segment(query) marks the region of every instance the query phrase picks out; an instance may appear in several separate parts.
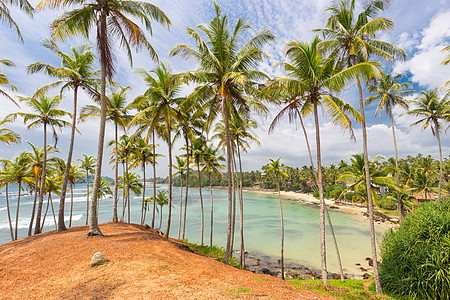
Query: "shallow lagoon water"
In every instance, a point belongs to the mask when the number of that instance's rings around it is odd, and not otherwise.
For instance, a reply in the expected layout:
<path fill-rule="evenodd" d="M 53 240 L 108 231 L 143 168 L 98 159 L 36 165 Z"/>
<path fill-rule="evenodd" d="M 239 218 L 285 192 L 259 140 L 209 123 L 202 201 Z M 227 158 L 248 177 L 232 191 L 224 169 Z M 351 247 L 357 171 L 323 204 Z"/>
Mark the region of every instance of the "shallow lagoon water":
<path fill-rule="evenodd" d="M 286 262 L 298 263 L 314 269 L 320 269 L 319 216 L 319 206 L 286 199 L 282 199 L 285 225 L 285 256 Z M 251 252 L 276 258 L 280 255 L 280 221 L 278 201 L 276 195 L 272 195 L 244 192 L 244 227 L 245 249 Z M 358 216 L 330 210 L 330 212 L 342 257 L 344 272 L 354 274 L 363 274 L 354 263 L 360 263 L 365 266 L 365 258 L 371 255 L 368 223 Z M 214 225 L 213 244 L 223 247 L 226 242 L 227 220 L 227 190 L 213 189 L 214 205 Z M 201 227 L 201 214 L 198 188 L 190 188 L 189 192 L 186 231 L 186 238 L 191 242 L 200 243 Z M 86 209 L 85 184 L 77 184 L 74 190 L 74 206 L 72 222 L 73 226 L 85 225 Z M 33 201 L 33 196 L 21 196 L 21 201 L 19 217 L 19 238 L 25 237 L 27 233 Z M 5 193 L 3 189 L 0 198 L 0 243 L 10 242 L 10 237 L 6 208 Z M 178 231 L 180 188 L 174 188 L 173 193 L 172 223 L 170 236 L 177 239 Z M 209 188 L 203 188 L 205 222 L 204 243 L 209 245 L 210 227 L 210 197 Z M 99 223 L 105 223 L 111 221 L 112 215 L 112 196 L 100 201 L 99 210 Z M 338 266 L 335 251 L 330 232 L 327 227 L 327 243 L 328 267 L 330 272 L 338 272 Z M 131 197 L 131 223 L 139 223 L 141 204 L 141 197 Z M 10 187 L 10 202 L 13 224 L 15 220 L 17 193 Z M 55 230 L 54 222 L 50 207 L 45 223 L 44 231 Z M 236 225 L 235 250 L 240 248 L 238 205 L 236 211 Z M 70 192 L 66 200 L 66 220 L 68 220 L 70 205 Z M 163 207 L 162 229 L 165 229 L 167 207 Z M 56 213 L 59 206 L 59 197 L 54 195 L 54 206 Z M 146 224 L 151 223 L 151 209 L 147 213 Z M 147 187 L 146 197 L 153 195 L 152 187 Z M 119 197 L 119 219 L 122 213 L 121 200 Z M 156 213 L 155 225 L 159 226 L 159 214 Z M 158 189 L 167 190 L 167 186 L 159 186 Z M 378 240 L 383 235 L 378 231 Z"/>

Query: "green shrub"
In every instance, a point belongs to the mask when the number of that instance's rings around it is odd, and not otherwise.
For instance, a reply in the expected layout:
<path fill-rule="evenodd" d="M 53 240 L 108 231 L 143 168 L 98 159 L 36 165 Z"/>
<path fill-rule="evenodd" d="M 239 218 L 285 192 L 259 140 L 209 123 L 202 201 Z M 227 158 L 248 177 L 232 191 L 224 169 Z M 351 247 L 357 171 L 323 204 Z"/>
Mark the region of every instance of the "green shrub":
<path fill-rule="evenodd" d="M 319 191 L 314 191 L 313 196 L 313 197 L 318 198 L 319 198 Z"/>
<path fill-rule="evenodd" d="M 407 216 L 398 229 L 388 231 L 383 240 L 381 254 L 380 274 L 382 286 L 385 292 L 400 297 L 412 299 L 450 299 L 450 201 L 441 201 L 441 203 L 431 202 L 422 204 L 417 210 Z"/>
<path fill-rule="evenodd" d="M 395 210 L 397 207 L 397 202 L 386 195 L 384 195 L 384 196 L 377 200 L 377 206 L 383 209 L 391 210 Z"/>

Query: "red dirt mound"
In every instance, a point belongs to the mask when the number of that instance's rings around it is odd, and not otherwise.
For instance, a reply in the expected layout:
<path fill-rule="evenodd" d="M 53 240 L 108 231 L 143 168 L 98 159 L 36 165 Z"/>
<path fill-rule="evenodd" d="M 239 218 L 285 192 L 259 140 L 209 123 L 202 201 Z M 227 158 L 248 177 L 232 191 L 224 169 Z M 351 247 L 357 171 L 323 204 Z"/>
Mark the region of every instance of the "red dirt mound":
<path fill-rule="evenodd" d="M 186 246 L 172 239 L 166 240 L 151 229 L 147 229 L 142 226 L 116 223 L 101 225 L 100 228 L 105 236 L 101 238 L 86 238 L 88 226 L 74 227 L 63 233 L 50 232 L 0 245 L 0 299 L 228 299 L 232 298 L 251 299 L 324 299 L 324 297 L 308 291 L 294 290 L 292 284 L 267 275 L 259 275 L 227 266 L 215 260 L 192 253 Z M 111 261 L 107 264 L 91 268 L 89 263 L 95 252 L 102 252 L 105 257 Z"/>

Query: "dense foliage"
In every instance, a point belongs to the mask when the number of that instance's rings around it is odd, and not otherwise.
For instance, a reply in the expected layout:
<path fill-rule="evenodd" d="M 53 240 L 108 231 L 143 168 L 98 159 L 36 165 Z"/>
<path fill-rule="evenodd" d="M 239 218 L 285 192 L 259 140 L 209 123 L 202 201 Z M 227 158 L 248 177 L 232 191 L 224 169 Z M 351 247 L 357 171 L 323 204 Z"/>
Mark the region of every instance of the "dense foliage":
<path fill-rule="evenodd" d="M 416 299 L 449 299 L 450 295 L 450 201 L 445 200 L 440 203 L 430 202 L 421 205 L 416 211 L 408 215 L 397 230 L 391 230 L 385 235 L 382 245 L 382 262 L 380 268 L 381 281 L 384 290 L 395 295 Z"/>

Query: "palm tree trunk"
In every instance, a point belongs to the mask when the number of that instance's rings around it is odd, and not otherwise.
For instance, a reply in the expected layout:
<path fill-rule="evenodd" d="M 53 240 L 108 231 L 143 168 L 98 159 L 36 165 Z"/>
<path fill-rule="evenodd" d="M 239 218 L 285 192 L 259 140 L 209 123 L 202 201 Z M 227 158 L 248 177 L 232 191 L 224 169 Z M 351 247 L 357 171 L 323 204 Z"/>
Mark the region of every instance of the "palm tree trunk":
<path fill-rule="evenodd" d="M 214 213 L 213 204 L 213 198 L 212 185 L 211 176 L 212 170 L 210 170 L 209 175 L 210 196 L 210 247 L 212 247 L 213 243 L 213 211 Z"/>
<path fill-rule="evenodd" d="M 339 249 L 334 231 L 334 230 L 331 219 L 328 212 L 328 207 L 327 209 L 326 205 L 324 206 L 330 228 L 330 230 L 332 234 L 333 240 L 335 247 L 339 265 L 341 274 L 341 281 L 344 281 L 344 277 L 341 258 Z M 316 183 L 318 182 L 317 173 L 316 173 L 313 161 L 308 137 L 300 112 L 297 110 L 304 135 L 310 160 L 311 166 L 315 179 Z"/>
<path fill-rule="evenodd" d="M 8 188 L 9 184 L 7 182 L 6 184 L 6 189 L 5 187 L 6 197 L 7 211 L 9 223 L 11 237 L 13 242 L 14 239 L 14 235 L 12 223 L 11 218 L 9 202 L 9 193 Z"/>
<path fill-rule="evenodd" d="M 89 171 L 90 170 L 86 169 L 86 179 L 87 187 L 86 210 L 86 225 L 88 225 L 89 209 Z"/>
<path fill-rule="evenodd" d="M 222 105 L 222 119 L 224 120 L 226 137 L 226 145 L 227 163 L 228 197 L 228 218 L 227 237 L 227 241 L 224 259 L 224 264 L 229 264 L 229 259 L 231 255 L 231 242 L 232 235 L 231 237 L 232 229 L 232 201 L 233 197 L 232 182 L 232 154 L 230 134 L 229 125 L 228 112 L 226 98 L 223 94 L 221 97 Z"/>
<path fill-rule="evenodd" d="M 171 130 L 171 125 L 169 119 L 166 120 L 167 126 L 168 147 L 169 163 L 169 193 L 168 208 L 168 212 L 166 228 L 164 235 L 167 239 L 169 237 L 171 222 L 172 197 L 172 151 Z"/>
<path fill-rule="evenodd" d="M 440 202 L 441 198 L 441 190 L 443 178 L 443 166 L 442 149 L 440 136 L 439 129 L 436 129 L 436 135 L 438 142 L 439 146 L 440 164 L 439 182 L 438 189 L 438 202 Z M 437 127 L 438 126 L 434 127 L 437 128 Z"/>
<path fill-rule="evenodd" d="M 41 224 L 40 224 L 42 209 L 44 199 L 44 195 L 46 178 L 47 155 L 47 135 L 46 131 L 47 127 L 47 123 L 44 123 L 44 148 L 43 155 L 44 153 L 43 161 L 43 165 L 40 183 L 41 184 L 39 194 L 39 200 L 38 204 L 36 220 L 35 229 L 35 234 L 41 233 L 40 232 L 40 228 Z"/>
<path fill-rule="evenodd" d="M 374 224 L 374 214 L 372 194 L 371 187 L 371 180 L 370 176 L 368 155 L 367 142 L 366 121 L 364 109 L 364 105 L 362 89 L 361 82 L 358 76 L 357 82 L 359 93 L 360 107 L 362 119 L 363 147 L 364 162 L 366 183 L 367 194 L 367 198 L 369 214 L 369 222 L 371 238 L 371 243 L 373 264 L 374 278 L 376 289 L 376 294 L 381 296 L 382 292 L 379 276 L 377 256 L 376 243 L 375 229 Z"/>
<path fill-rule="evenodd" d="M 180 172 L 180 209 L 179 220 L 178 235 L 178 239 L 180 239 L 181 234 L 182 222 L 183 202 L 183 174 L 184 173 Z"/>
<path fill-rule="evenodd" d="M 118 150 L 118 126 L 116 122 L 115 123 L 115 166 L 114 181 L 113 202 L 113 215 L 112 222 L 118 222 L 117 205 L 118 207 L 118 169 L 119 165 Z"/>
<path fill-rule="evenodd" d="M 16 213 L 15 235 L 14 240 L 17 240 L 18 234 L 18 223 L 19 213 L 20 201 L 22 185 L 22 181 L 20 178 L 18 182 L 19 187 L 18 194 L 17 206 Z"/>
<path fill-rule="evenodd" d="M 50 204 L 51 204 L 53 219 L 54 217 L 55 230 L 57 230 L 57 224 L 55 212 L 52 200 L 51 193 L 49 194 L 50 200 Z"/>
<path fill-rule="evenodd" d="M 162 208 L 164 207 L 160 206 L 160 220 L 159 229 L 161 232 L 162 220 L 163 217 L 162 212 Z"/>
<path fill-rule="evenodd" d="M 234 148 L 232 145 L 232 164 L 233 162 L 232 169 L 232 187 L 233 193 L 232 214 L 232 223 L 231 244 L 231 248 L 230 250 L 231 254 L 230 254 L 232 257 L 234 248 L 235 232 L 236 212 L 236 185 L 237 177 L 236 173 L 237 173 L 236 169 L 236 164 L 234 152 Z"/>
<path fill-rule="evenodd" d="M 245 268 L 245 256 L 244 237 L 244 223 L 243 213 L 244 215 L 243 208 L 243 198 L 242 189 L 243 191 L 242 182 L 242 165 L 240 151 L 239 143 L 239 139 L 237 136 L 237 149 L 239 164 L 240 175 L 239 178 L 239 202 L 240 224 L 240 239 L 241 237 L 240 246 L 240 263 L 241 267 Z"/>
<path fill-rule="evenodd" d="M 188 136 L 189 135 L 185 134 L 186 148 L 187 165 L 186 166 L 186 187 L 185 194 L 184 211 L 183 220 L 182 239 L 186 238 L 185 237 L 186 220 L 187 214 L 187 202 L 188 198 L 189 182 L 189 164 L 190 166 L 189 159 L 190 159 L 189 154 L 189 143 Z"/>
<path fill-rule="evenodd" d="M 152 218 L 151 227 L 154 228 L 155 217 L 156 209 L 156 158 L 155 139 L 155 130 L 153 130 L 152 138 L 153 148 L 153 199 Z"/>
<path fill-rule="evenodd" d="M 98 225 L 97 206 L 98 196 L 101 177 L 101 173 L 105 134 L 106 114 L 106 97 L 105 93 L 106 85 L 106 57 L 105 48 L 100 48 L 101 78 L 101 95 L 100 99 L 101 103 L 101 107 L 99 135 L 96 169 L 93 186 L 90 215 L 89 220 L 89 229 L 88 236 L 103 236 Z M 100 20 L 100 26 L 99 31 L 100 35 L 99 39 L 107 39 L 106 11 L 101 11 Z"/>
<path fill-rule="evenodd" d="M 145 164 L 145 158 L 143 158 L 143 166 L 142 164 L 143 172 L 143 177 L 144 181 L 143 186 L 143 193 L 142 204 L 141 211 L 140 224 L 143 225 L 144 223 L 144 216 L 143 218 L 144 212 L 145 195 L 146 181 Z"/>
<path fill-rule="evenodd" d="M 280 194 L 280 187 L 279 180 L 277 177 L 277 182 L 278 196 L 280 212 L 281 228 L 281 277 L 283 281 L 285 279 L 284 274 L 284 224 L 282 206 Z"/>
<path fill-rule="evenodd" d="M 46 216 L 48 212 L 50 201 L 50 192 L 47 200 L 47 202 L 46 209 L 42 220 L 41 225 L 40 231 L 42 232 L 45 222 Z"/>
<path fill-rule="evenodd" d="M 59 217 L 58 231 L 62 231 L 66 230 L 64 219 L 64 210 L 66 191 L 68 183 L 68 179 L 71 166 L 71 162 L 73 153 L 75 134 L 76 125 L 77 111 L 78 86 L 75 86 L 74 89 L 73 112 L 72 118 L 71 135 L 68 154 L 65 171 L 64 173 L 64 177 L 61 189 L 60 203 L 59 214 L 58 219 Z"/>
<path fill-rule="evenodd" d="M 197 164 L 198 178 L 198 186 L 200 198 L 201 210 L 201 244 L 203 247 L 204 241 L 204 210 L 202 193 L 201 186 L 201 178 L 200 165 L 198 160 Z"/>
<path fill-rule="evenodd" d="M 316 148 L 318 175 L 317 181 L 319 190 L 320 208 L 320 233 L 321 255 L 321 272 L 322 284 L 327 284 L 327 273 L 326 254 L 325 231 L 325 205 L 323 191 L 322 173 L 321 162 L 320 132 L 318 116 L 317 107 L 317 102 L 314 102 L 314 113 L 316 132 Z"/>
<path fill-rule="evenodd" d="M 130 223 L 130 190 L 129 173 L 128 155 L 128 153 L 127 152 L 125 164 L 126 166 L 126 181 L 127 179 L 126 187 L 126 191 L 127 198 L 126 196 L 127 206 L 127 215 L 128 223 Z"/>
<path fill-rule="evenodd" d="M 121 217 L 120 222 L 124 222 L 124 219 L 126 207 L 127 202 L 126 201 L 126 173 L 125 162 L 126 161 L 122 160 L 122 175 L 123 173 L 122 180 L 122 213 Z"/>
<path fill-rule="evenodd" d="M 396 141 L 396 137 L 394 123 L 392 112 L 393 111 L 389 110 L 389 116 L 391 121 L 391 125 L 393 134 L 394 147 L 395 153 L 395 157 L 396 177 L 396 185 L 399 189 L 400 185 L 399 173 L 398 158 L 398 150 Z M 400 192 L 398 190 L 396 191 L 397 195 L 398 207 L 398 211 L 399 221 L 402 221 L 405 216 L 405 211 L 404 207 L 403 202 L 400 196 Z"/>
<path fill-rule="evenodd" d="M 34 199 L 32 212 L 31 217 L 31 219 L 28 232 L 28 236 L 31 236 L 32 232 L 33 225 L 34 221 L 36 206 L 37 202 L 38 190 L 38 184 L 39 186 L 38 179 L 38 172 L 37 172 L 33 175 L 35 175 L 34 190 Z"/>
<path fill-rule="evenodd" d="M 71 227 L 72 222 L 73 206 L 73 185 L 71 182 L 70 186 L 71 200 L 70 214 L 69 221 L 69 227 Z"/>

